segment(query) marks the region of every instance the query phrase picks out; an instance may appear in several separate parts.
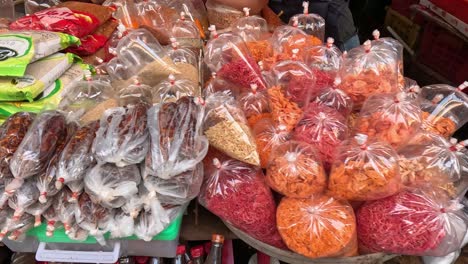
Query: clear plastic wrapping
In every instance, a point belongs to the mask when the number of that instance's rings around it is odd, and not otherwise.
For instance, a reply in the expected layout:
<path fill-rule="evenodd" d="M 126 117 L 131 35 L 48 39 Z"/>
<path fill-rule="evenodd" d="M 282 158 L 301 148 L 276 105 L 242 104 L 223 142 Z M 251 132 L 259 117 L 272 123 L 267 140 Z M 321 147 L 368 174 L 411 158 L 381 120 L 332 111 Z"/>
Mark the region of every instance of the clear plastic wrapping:
<path fill-rule="evenodd" d="M 376 95 L 370 97 L 365 103 L 362 108 L 359 116 L 357 120 L 355 130 L 359 133 L 367 134 L 370 137 L 374 137 L 379 140 L 390 144 L 396 148 L 401 147 L 409 141 L 421 127 L 421 111 L 419 105 L 404 92 Z"/>
<path fill-rule="evenodd" d="M 277 209 L 277 223 L 278 229 L 286 245 L 293 251 L 310 258 L 335 257 L 348 257 L 358 255 L 356 228 L 356 218 L 350 204 L 345 201 L 338 200 L 326 195 L 317 195 L 306 199 L 291 198 L 287 197 L 283 198 Z"/>
<path fill-rule="evenodd" d="M 66 134 L 66 121 L 64 115 L 57 111 L 45 111 L 38 115 L 30 127 L 24 138 L 10 161 L 10 168 L 14 177 L 18 179 L 26 179 L 44 172 L 48 163 L 48 162 L 55 152 L 60 138 Z"/>
<path fill-rule="evenodd" d="M 342 81 L 338 78 L 336 78 L 333 84 L 326 86 L 319 94 L 315 99 L 315 101 L 318 105 L 322 105 L 330 107 L 336 110 L 340 113 L 345 117 L 349 116 L 353 109 L 353 101 L 343 90 L 339 89 L 339 85 Z"/>
<path fill-rule="evenodd" d="M 180 17 L 173 25 L 171 31 L 171 36 L 177 39 L 177 41 L 180 45 L 180 47 L 187 48 L 193 50 L 197 55 L 202 47 L 203 49 L 203 43 L 201 39 L 206 37 L 202 28 L 202 32 L 195 22 L 186 19 L 186 13 L 181 11 Z"/>
<path fill-rule="evenodd" d="M 276 226 L 276 207 L 271 190 L 265 182 L 263 172 L 259 168 L 227 157 L 215 152 L 211 152 L 204 161 L 205 177 L 199 197 L 199 201 L 202 205 L 225 221 L 242 230 L 256 239 L 276 247 L 284 248 L 284 245 L 278 232 Z"/>
<path fill-rule="evenodd" d="M 443 256 L 460 248 L 467 229 L 467 214 L 462 210 L 464 206 L 455 200 L 450 200 L 445 194 L 433 189 L 415 189 L 400 193 L 384 199 L 368 202 L 358 209 L 357 214 L 358 237 L 361 250 L 365 252 L 380 252 L 410 255 Z"/>
<path fill-rule="evenodd" d="M 319 15 L 311 13 L 309 13 L 309 2 L 305 0 L 302 4 L 304 9 L 302 14 L 298 14 L 291 17 L 289 21 L 289 25 L 292 26 L 297 27 L 303 30 L 307 34 L 315 36 L 323 42 L 325 35 L 325 19 Z"/>
<path fill-rule="evenodd" d="M 42 214 L 51 206 L 53 201 L 50 199 L 43 203 L 36 202 L 26 208 L 25 207 L 25 212 L 33 216 L 34 216 L 35 221 L 34 222 L 34 227 L 41 225 L 42 221 Z"/>
<path fill-rule="evenodd" d="M 242 37 L 245 42 L 256 41 L 260 40 L 268 31 L 268 27 L 267 23 L 265 19 L 259 16 L 250 16 L 250 8 L 244 8 L 243 10 L 245 15 L 246 16 L 238 19 L 232 24 L 231 28 L 232 32 L 237 34 Z"/>
<path fill-rule="evenodd" d="M 262 118 L 271 116 L 270 111 L 268 95 L 265 89 L 258 92 L 256 84 L 251 84 L 251 90 L 247 92 L 244 92 L 239 95 L 237 100 L 247 119 L 250 127 L 253 128 L 256 122 Z"/>
<path fill-rule="evenodd" d="M 308 47 L 306 50 L 304 60 L 307 66 L 314 68 L 332 75 L 336 75 L 340 69 L 343 61 L 343 55 L 341 51 L 338 47 L 334 45 L 334 39 L 329 37 L 324 45 L 319 45 Z"/>
<path fill-rule="evenodd" d="M 398 40 L 391 38 L 387 37 L 383 38 L 380 38 L 380 34 L 379 30 L 374 30 L 372 33 L 374 40 L 372 41 L 372 45 L 379 45 L 383 47 L 381 48 L 387 49 L 389 53 L 391 53 L 395 54 L 398 59 L 397 63 L 398 69 L 398 86 L 401 90 L 404 87 L 405 81 L 403 63 L 404 52 L 403 51 L 403 46 Z"/>
<path fill-rule="evenodd" d="M 75 213 L 77 204 L 69 201 L 73 195 L 71 191 L 67 188 L 64 188 L 56 197 L 53 205 L 58 217 L 58 220 L 62 222 L 66 234 L 70 234 L 72 231 L 72 227 L 75 222 Z"/>
<path fill-rule="evenodd" d="M 228 6 L 220 4 L 213 0 L 207 0 L 205 3 L 207 9 L 208 19 L 210 23 L 220 29 L 224 29 L 229 28 L 237 20 L 243 16 L 242 12 L 238 10 Z"/>
<path fill-rule="evenodd" d="M 194 97 L 201 96 L 201 92 L 197 83 L 192 80 L 180 77 L 177 77 L 173 75 L 169 75 L 168 79 L 161 82 L 153 88 L 153 104 L 160 103 L 171 102 L 176 101 L 181 98 L 185 96 L 190 96 Z"/>
<path fill-rule="evenodd" d="M 174 62 L 177 69 L 181 74 L 181 77 L 188 79 L 194 82 L 198 85 L 199 81 L 199 71 L 198 67 L 199 65 L 197 57 L 197 53 L 193 52 L 191 49 L 179 47 L 179 42 L 175 38 L 171 38 L 171 43 L 172 49 L 168 50 L 168 55 L 172 60 Z"/>
<path fill-rule="evenodd" d="M 285 54 L 290 57 L 303 58 L 308 47 L 316 45 L 321 45 L 322 41 L 316 37 L 311 35 L 307 35 L 304 31 L 296 27 L 290 26 L 279 26 L 274 30 L 272 37 L 273 47 L 276 52 Z"/>
<path fill-rule="evenodd" d="M 33 179 L 27 179 L 22 185 L 8 200 L 8 204 L 11 209 L 15 210 L 13 217 L 14 220 L 19 220 L 23 215 L 28 207 L 34 204 L 38 200 L 39 196 L 39 192 L 37 188 Z"/>
<path fill-rule="evenodd" d="M 258 150 L 260 159 L 260 165 L 262 168 L 266 168 L 269 162 L 272 151 L 275 147 L 287 141 L 291 138 L 291 134 L 287 131 L 285 126 L 276 124 L 272 119 L 268 118 L 264 118 L 259 120 L 255 125 L 253 129 Z"/>
<path fill-rule="evenodd" d="M 287 97 L 284 94 L 280 86 L 275 86 L 269 89 L 268 88 L 268 93 L 270 101 L 271 112 L 271 116 L 275 123 L 279 125 L 284 125 L 289 132 L 293 130 L 301 118 L 303 113 L 302 109 L 298 105 L 298 104 L 292 101 Z"/>
<path fill-rule="evenodd" d="M 223 92 L 219 92 L 209 96 L 206 100 L 206 113 L 204 123 L 204 132 L 211 146 L 223 152 L 231 157 L 256 166 L 261 165 L 254 138 L 247 124 L 247 121 L 243 112 L 233 97 Z"/>
<path fill-rule="evenodd" d="M 60 201 L 56 198 L 53 205 L 48 208 L 43 214 L 43 216 L 46 221 L 46 236 L 50 237 L 54 235 L 55 230 L 58 225 L 60 220 L 58 214 L 56 210 L 56 206 L 54 206 L 55 203 L 59 203 Z"/>
<path fill-rule="evenodd" d="M 401 190 L 401 181 L 398 164 L 398 156 L 394 149 L 389 145 L 383 142 L 368 140 L 366 135 L 358 134 L 354 138 L 345 141 L 336 149 L 338 154 L 332 166 L 328 186 L 330 194 L 337 198 L 355 201 L 375 200 L 390 196 Z"/>
<path fill-rule="evenodd" d="M 110 209 L 105 208 L 98 204 L 92 202 L 88 194 L 83 193 L 78 200 L 78 204 L 76 208 L 75 213 L 76 220 L 81 228 L 89 232 L 89 236 L 90 235 L 94 236 L 101 245 L 105 244 L 104 234 L 108 231 L 110 223 L 112 219 L 112 215 Z"/>
<path fill-rule="evenodd" d="M 90 197 L 92 201 L 108 208 L 119 208 L 123 206 L 127 200 L 138 192 L 138 186 L 141 180 L 140 170 L 137 165 L 131 165 L 123 167 L 118 167 L 110 163 L 98 164 L 88 172 L 84 178 L 84 184 L 86 192 Z"/>
<path fill-rule="evenodd" d="M 109 230 L 111 238 L 122 238 L 132 236 L 134 232 L 134 225 L 135 218 L 130 215 L 120 210 L 116 210 L 118 211 L 113 215 L 113 219 L 111 221 L 109 225 Z"/>
<path fill-rule="evenodd" d="M 203 0 L 192 0 L 188 1 L 170 0 L 165 0 L 168 6 L 176 10 L 181 14 L 184 13 L 184 15 L 189 21 L 194 23 L 198 29 L 201 37 L 205 38 L 205 32 L 208 31 L 209 22 L 208 20 L 207 11 Z"/>
<path fill-rule="evenodd" d="M 9 225 L 8 224 L 8 229 L 10 233 L 8 237 L 9 240 L 16 241 L 20 242 L 26 238 L 26 235 L 27 231 L 31 229 L 34 225 L 34 217 L 28 214 L 24 214 L 18 221 L 11 221 Z M 0 239 L 1 237 L 2 236 L 0 232 Z"/>
<path fill-rule="evenodd" d="M 273 148 L 267 170 L 267 182 L 271 188 L 284 195 L 289 197 L 304 198 L 308 198 L 315 194 L 320 194 L 326 190 L 327 177 L 316 149 L 309 144 L 296 141 L 289 141 Z"/>
<path fill-rule="evenodd" d="M 148 124 L 150 136 L 150 147 L 146 159 L 146 168 L 149 174 L 165 179 L 169 179 L 179 174 L 195 167 L 195 165 L 201 161 L 206 154 L 208 147 L 207 139 L 201 134 L 203 118 L 205 110 L 204 102 L 201 98 L 187 97 L 183 97 L 175 102 L 156 105 L 149 109 L 148 114 Z"/>

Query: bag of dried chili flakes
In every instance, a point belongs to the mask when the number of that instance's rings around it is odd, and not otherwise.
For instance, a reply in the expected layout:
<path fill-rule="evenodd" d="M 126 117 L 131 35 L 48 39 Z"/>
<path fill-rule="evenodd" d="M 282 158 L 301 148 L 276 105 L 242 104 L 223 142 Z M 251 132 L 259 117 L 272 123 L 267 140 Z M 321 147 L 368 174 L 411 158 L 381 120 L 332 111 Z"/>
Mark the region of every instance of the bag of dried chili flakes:
<path fill-rule="evenodd" d="M 397 153 L 391 146 L 383 142 L 368 140 L 366 135 L 362 134 L 357 134 L 354 138 L 343 142 L 336 150 L 337 155 L 331 169 L 328 188 L 331 195 L 337 198 L 354 201 L 363 201 L 381 199 L 397 193 L 401 187 L 401 180 L 399 172 Z"/>
<path fill-rule="evenodd" d="M 405 191 L 386 198 L 365 203 L 356 212 L 359 246 L 363 252 L 381 252 L 408 255 L 433 256 L 443 256 L 460 248 L 464 237 L 467 231 L 468 216 L 463 210 L 463 205 L 457 200 L 452 200 L 444 193 L 436 189 L 428 189 L 422 188 Z"/>
<path fill-rule="evenodd" d="M 205 177 L 199 196 L 199 202 L 210 211 L 229 223 L 247 233 L 256 239 L 276 247 L 283 248 L 285 247 L 276 227 L 276 205 L 271 191 L 266 183 L 262 170 L 259 168 L 227 157 L 217 152 L 210 151 L 204 161 Z"/>

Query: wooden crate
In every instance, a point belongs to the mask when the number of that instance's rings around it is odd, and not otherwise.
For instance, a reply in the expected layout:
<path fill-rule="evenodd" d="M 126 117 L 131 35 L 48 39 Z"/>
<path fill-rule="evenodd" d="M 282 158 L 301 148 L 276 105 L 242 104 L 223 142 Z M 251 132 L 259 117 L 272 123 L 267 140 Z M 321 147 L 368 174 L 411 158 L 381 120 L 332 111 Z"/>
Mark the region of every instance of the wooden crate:
<path fill-rule="evenodd" d="M 420 36 L 421 27 L 410 19 L 404 16 L 393 9 L 389 8 L 386 15 L 385 22 L 385 27 L 391 27 L 401 38 L 410 48 L 414 48 L 418 40 L 419 34 Z"/>

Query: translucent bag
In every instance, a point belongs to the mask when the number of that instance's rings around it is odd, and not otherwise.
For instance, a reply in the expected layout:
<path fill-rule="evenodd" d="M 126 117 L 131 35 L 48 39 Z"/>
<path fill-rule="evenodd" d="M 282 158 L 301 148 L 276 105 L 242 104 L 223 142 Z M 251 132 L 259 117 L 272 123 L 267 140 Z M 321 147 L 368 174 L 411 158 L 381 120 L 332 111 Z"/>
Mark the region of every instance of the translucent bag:
<path fill-rule="evenodd" d="M 242 12 L 238 10 L 228 6 L 220 4 L 215 1 L 211 0 L 207 0 L 205 3 L 207 10 L 208 19 L 211 24 L 216 26 L 217 28 L 222 29 L 230 28 L 233 23 L 244 15 Z"/>
<path fill-rule="evenodd" d="M 18 179 L 23 180 L 44 172 L 48 163 L 48 162 L 55 152 L 60 138 L 66 134 L 66 123 L 65 116 L 61 113 L 57 111 L 45 111 L 38 115 L 34 122 L 33 122 L 24 138 L 10 161 L 10 168 L 14 177 Z"/>
<path fill-rule="evenodd" d="M 43 216 L 46 221 L 46 235 L 47 237 L 51 237 L 53 236 L 57 226 L 58 226 L 60 220 L 59 217 L 58 213 L 56 210 L 56 206 L 52 205 L 43 213 Z M 57 200 L 54 201 L 57 202 Z"/>
<path fill-rule="evenodd" d="M 334 45 L 334 39 L 329 37 L 327 40 L 326 44 L 313 46 L 306 48 L 304 61 L 309 68 L 314 68 L 331 75 L 336 75 L 340 69 L 343 61 L 343 54 L 339 48 Z"/>
<path fill-rule="evenodd" d="M 99 122 L 95 121 L 87 125 L 80 127 L 74 134 L 65 147 L 59 159 L 57 173 L 58 177 L 55 183 L 57 189 L 61 189 L 66 183 L 74 194 L 76 199 L 83 189 L 82 181 L 88 169 L 92 167 L 95 163 L 95 159 L 91 151 L 92 144 L 99 126 Z"/>
<path fill-rule="evenodd" d="M 308 35 L 302 30 L 297 27 L 289 26 L 279 26 L 274 30 L 272 37 L 272 41 L 274 50 L 278 53 L 282 53 L 290 57 L 296 54 L 297 59 L 303 59 L 306 51 L 308 47 L 316 45 L 321 45 L 322 41 L 316 37 L 311 35 Z"/>
<path fill-rule="evenodd" d="M 309 13 L 309 2 L 305 0 L 302 4 L 304 9 L 302 14 L 298 14 L 291 17 L 289 21 L 289 25 L 292 26 L 297 27 L 304 31 L 306 34 L 315 36 L 323 42 L 325 34 L 325 19 L 319 15 L 311 13 Z"/>
<path fill-rule="evenodd" d="M 289 132 L 293 130 L 301 118 L 303 113 L 302 109 L 298 105 L 298 104 L 290 100 L 283 92 L 281 86 L 275 86 L 267 90 L 269 97 L 270 101 L 271 115 L 273 120 L 279 125 L 284 125 Z"/>
<path fill-rule="evenodd" d="M 445 84 L 437 84 L 426 86 L 421 88 L 421 96 L 428 101 L 432 101 L 435 105 L 424 110 L 424 126 L 431 131 L 437 131 L 445 136 L 449 136 L 468 122 L 468 96 L 464 93 L 464 89 L 468 86 L 468 81 L 456 88 Z"/>
<path fill-rule="evenodd" d="M 458 201 L 449 199 L 445 194 L 433 189 L 421 188 L 402 192 L 387 198 L 366 203 L 359 208 L 356 215 L 357 219 L 359 246 L 365 252 L 382 252 L 409 255 L 443 256 L 460 248 L 467 229 L 467 215 L 461 210 L 463 206 Z"/>
<path fill-rule="evenodd" d="M 336 78 L 333 84 L 325 87 L 321 92 L 315 99 L 315 103 L 319 105 L 327 106 L 336 110 L 344 117 L 348 117 L 351 112 L 352 112 L 353 108 L 353 100 L 342 90 L 338 88 L 342 79 Z"/>
<path fill-rule="evenodd" d="M 232 33 L 225 33 L 217 35 L 215 28 L 210 28 L 215 37 L 209 41 L 205 47 L 205 53 L 204 61 L 212 72 L 217 72 L 217 76 L 222 78 L 232 83 L 240 86 L 244 89 L 249 89 L 251 84 L 256 84 L 259 90 L 267 88 L 261 73 L 261 72 L 255 60 L 250 53 L 248 48 L 241 37 L 239 35 Z"/>
<path fill-rule="evenodd" d="M 185 96 L 190 96 L 194 97 L 201 96 L 201 92 L 197 83 L 189 79 L 173 76 L 175 75 L 169 75 L 168 79 L 161 82 L 153 88 L 153 104 L 159 103 L 172 102 L 176 101 Z"/>
<path fill-rule="evenodd" d="M 11 241 L 21 242 L 26 238 L 27 232 L 28 231 L 34 226 L 34 217 L 28 214 L 24 214 L 22 218 L 18 221 L 13 222 L 9 222 L 12 224 L 9 227 L 10 235 L 9 233 L 8 239 Z M 1 238 L 1 233 L 0 235 L 0 240 Z"/>
<path fill-rule="evenodd" d="M 206 99 L 206 113 L 204 121 L 204 132 L 211 146 L 223 152 L 233 158 L 256 166 L 260 166 L 259 154 L 258 154 L 254 138 L 249 128 L 244 114 L 237 103 L 234 98 L 225 93 L 217 92 Z"/>
<path fill-rule="evenodd" d="M 232 32 L 242 37 L 245 42 L 256 41 L 260 40 L 268 31 L 268 27 L 267 23 L 265 19 L 259 16 L 250 16 L 250 8 L 242 8 L 245 16 L 236 20 L 231 27 Z"/>
<path fill-rule="evenodd" d="M 325 168 L 328 170 L 335 158 L 335 150 L 348 136 L 348 131 L 347 120 L 336 110 L 327 106 L 320 105 L 312 103 L 304 110 L 304 114 L 301 120 L 296 127 L 293 135 L 294 139 L 303 142 L 310 144 L 317 150 L 323 163 Z"/>
<path fill-rule="evenodd" d="M 409 97 L 414 100 L 420 100 L 421 89 L 417 82 L 416 81 L 406 77 L 404 77 L 404 84 L 403 91 L 406 92 Z"/>
<path fill-rule="evenodd" d="M 7 234 L 9 230 L 9 225 L 11 225 L 14 211 L 8 207 L 5 208 L 1 210 L 0 211 L 0 241 L 2 241 Z"/>
<path fill-rule="evenodd" d="M 388 49 L 388 51 L 393 53 L 397 55 L 398 61 L 398 85 L 400 89 L 405 86 L 404 85 L 405 81 L 403 63 L 403 59 L 404 55 L 403 46 L 398 40 L 391 38 L 385 37 L 387 38 L 380 38 L 380 34 L 379 30 L 374 30 L 372 33 L 374 40 L 372 41 L 372 45 L 380 45 L 384 48 Z"/>
<path fill-rule="evenodd" d="M 420 128 L 421 124 L 421 111 L 419 106 L 415 101 L 410 98 L 403 92 L 398 93 L 375 95 L 368 99 L 363 106 L 357 121 L 355 129 L 358 133 L 366 134 L 370 137 L 374 137 L 380 141 L 386 142 L 397 148 L 402 146 L 408 142 L 416 133 Z"/>
<path fill-rule="evenodd" d="M 284 245 L 278 232 L 276 226 L 276 207 L 272 192 L 265 181 L 263 173 L 259 168 L 227 157 L 218 153 L 210 153 L 204 162 L 205 174 L 205 178 L 200 192 L 199 199 L 200 204 L 225 221 L 247 233 L 256 239 L 276 247 L 284 248 Z"/>
<path fill-rule="evenodd" d="M 122 238 L 132 236 L 134 232 L 134 221 L 135 219 L 131 216 L 120 210 L 118 210 L 114 215 L 114 216 L 109 225 L 109 230 L 111 238 Z"/>
<path fill-rule="evenodd" d="M 84 178 L 84 184 L 86 192 L 90 197 L 92 201 L 108 208 L 119 208 L 123 206 L 127 200 L 138 192 L 138 186 L 141 180 L 141 177 L 139 169 L 137 165 L 131 165 L 123 167 L 118 167 L 110 163 L 99 164 L 90 170 Z"/>
<path fill-rule="evenodd" d="M 268 165 L 266 178 L 268 184 L 271 188 L 284 195 L 289 197 L 304 198 L 308 198 L 315 194 L 319 194 L 325 191 L 326 187 L 327 179 L 322 163 L 317 154 L 317 150 L 309 144 L 296 141 L 289 141 L 273 148 Z"/>
<path fill-rule="evenodd" d="M 356 218 L 352 207 L 348 202 L 335 199 L 327 195 L 316 195 L 310 198 L 294 198 L 286 197 L 282 199 L 277 210 L 277 226 L 283 240 L 290 250 L 310 258 L 335 257 L 348 257 L 358 255 L 356 228 Z"/>
<path fill-rule="evenodd" d="M 368 140 L 367 136 L 362 134 L 357 134 L 354 138 L 344 141 L 337 149 L 336 161 L 332 165 L 328 187 L 330 194 L 338 199 L 357 201 L 375 200 L 390 196 L 400 191 L 401 185 L 401 178 L 399 173 L 398 160 L 397 154 L 391 146 L 383 142 Z"/>
<path fill-rule="evenodd" d="M 137 14 L 138 14 L 134 0 L 107 0 L 101 5 L 108 6 L 112 6 L 115 10 L 112 16 L 119 21 L 124 27 L 130 29 L 134 29 L 138 28 L 139 24 L 137 18 L 138 18 Z"/>
<path fill-rule="evenodd" d="M 364 44 L 349 51 L 344 58 L 343 65 L 340 75 L 342 82 L 340 88 L 346 92 L 353 100 L 355 109 L 360 109 L 367 98 L 371 95 L 381 93 L 390 93 L 399 91 L 398 85 L 398 58 L 395 53 L 390 52 L 386 46 L 378 45 L 372 45 L 370 41 L 366 41 Z"/>
<path fill-rule="evenodd" d="M 271 117 L 270 111 L 268 95 L 265 89 L 258 92 L 256 84 L 251 84 L 251 91 L 241 93 L 238 98 L 238 102 L 240 106 L 244 113 L 250 127 L 253 128 L 256 122 L 261 119 L 265 117 Z"/>
<path fill-rule="evenodd" d="M 208 31 L 209 22 L 208 20 L 207 11 L 203 0 L 192 0 L 188 1 L 170 0 L 165 0 L 168 6 L 176 10 L 180 13 L 184 12 L 189 21 L 194 23 L 198 29 L 200 34 L 203 38 L 207 38 L 204 33 Z"/>
<path fill-rule="evenodd" d="M 158 177 L 149 175 L 144 176 L 144 187 L 151 192 L 156 192 L 158 195 L 158 199 L 162 204 L 173 205 L 180 205 L 185 204 L 198 196 L 203 179 L 203 165 L 199 162 L 195 167 L 184 172 L 169 179 L 162 179 Z"/>
<path fill-rule="evenodd" d="M 64 188 L 56 197 L 53 205 L 56 212 L 57 212 L 58 220 L 62 222 L 66 235 L 71 234 L 73 225 L 75 221 L 75 213 L 77 204 L 73 202 L 70 202 L 71 198 L 73 194 L 68 188 Z"/>
<path fill-rule="evenodd" d="M 181 73 L 181 76 L 194 82 L 198 85 L 199 81 L 199 71 L 198 66 L 199 66 L 197 58 L 197 54 L 191 50 L 187 48 L 180 48 L 179 43 L 175 38 L 171 38 L 171 43 L 172 49 L 169 50 L 168 53 L 169 56 L 175 64 L 176 68 Z"/>
<path fill-rule="evenodd" d="M 224 79 L 217 76 L 216 72 L 213 72 L 211 77 L 206 83 L 205 81 L 205 86 L 203 92 L 203 93 L 206 99 L 208 97 L 212 94 L 218 92 L 227 92 L 231 95 L 236 98 L 239 96 L 240 92 L 239 86 L 232 83 Z"/>
<path fill-rule="evenodd" d="M 102 163 L 107 162 L 114 163 L 120 167 L 139 163 L 144 160 L 148 150 L 148 140 L 147 117 L 146 113 L 150 105 L 143 102 L 135 104 L 127 105 L 123 107 L 119 107 L 106 110 L 101 118 L 99 128 L 94 139 L 92 150 L 96 157 L 97 161 Z"/>
<path fill-rule="evenodd" d="M 34 221 L 34 227 L 40 226 L 42 223 L 41 218 L 43 213 L 51 206 L 53 201 L 50 199 L 43 203 L 36 202 L 24 209 L 27 214 L 33 215 L 35 220 Z"/>
<path fill-rule="evenodd" d="M 99 244 L 105 245 L 105 239 L 103 235 L 108 231 L 110 223 L 112 219 L 112 215 L 110 209 L 105 208 L 98 204 L 92 202 L 88 194 L 84 193 L 79 198 L 75 213 L 76 220 L 81 228 L 89 232 L 89 236 L 90 235 L 94 236 Z"/>
<path fill-rule="evenodd" d="M 291 138 L 291 134 L 287 130 L 285 126 L 276 124 L 271 118 L 265 118 L 258 121 L 255 125 L 253 130 L 260 159 L 260 165 L 262 168 L 266 168 L 270 159 L 273 148 L 281 144 L 287 142 Z"/>
<path fill-rule="evenodd" d="M 205 108 L 200 98 L 188 97 L 183 97 L 175 102 L 156 105 L 148 110 L 148 124 L 150 136 L 150 147 L 146 159 L 146 169 L 149 174 L 165 179 L 169 179 L 181 173 L 194 168 L 196 164 L 200 162 L 206 154 L 208 147 L 207 139 L 201 134 L 202 130 L 202 125 Z"/>
<path fill-rule="evenodd" d="M 301 107 L 305 106 L 321 92 L 315 89 L 315 78 L 312 72 L 304 63 L 297 61 L 288 60 L 280 62 L 273 67 L 272 72 L 275 77 L 276 75 L 276 83 L 283 89 L 285 96 L 292 101 L 296 103 Z"/>
<path fill-rule="evenodd" d="M 61 3 L 61 1 L 57 0 L 26 0 L 24 3 L 25 9 L 25 13 L 28 14 L 32 14 L 39 11 L 55 6 Z"/>
<path fill-rule="evenodd" d="M 8 203 L 9 207 L 15 211 L 13 215 L 13 220 L 18 220 L 22 217 L 25 212 L 26 208 L 34 204 L 38 200 L 39 196 L 39 192 L 37 188 L 33 179 L 29 179 L 23 183 L 21 187 L 9 198 Z"/>
<path fill-rule="evenodd" d="M 172 25 L 171 34 L 172 37 L 177 39 L 181 47 L 186 48 L 193 50 L 197 55 L 203 47 L 203 43 L 201 39 L 206 37 L 204 31 L 199 28 L 196 23 L 186 19 L 186 12 L 180 12 L 180 18 Z"/>

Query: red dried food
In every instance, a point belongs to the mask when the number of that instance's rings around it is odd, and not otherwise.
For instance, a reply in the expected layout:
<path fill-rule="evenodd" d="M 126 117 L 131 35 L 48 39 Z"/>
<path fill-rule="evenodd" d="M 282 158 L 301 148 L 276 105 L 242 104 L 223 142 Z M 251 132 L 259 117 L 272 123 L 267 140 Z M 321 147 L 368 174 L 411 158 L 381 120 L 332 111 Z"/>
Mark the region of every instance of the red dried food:
<path fill-rule="evenodd" d="M 245 56 L 245 57 L 234 60 L 222 66 L 218 72 L 217 71 L 217 76 L 235 84 L 239 85 L 246 89 L 250 89 L 251 84 L 256 84 L 259 90 L 266 89 L 265 83 L 262 77 L 261 71 L 259 67 L 253 58 L 249 56 Z"/>

